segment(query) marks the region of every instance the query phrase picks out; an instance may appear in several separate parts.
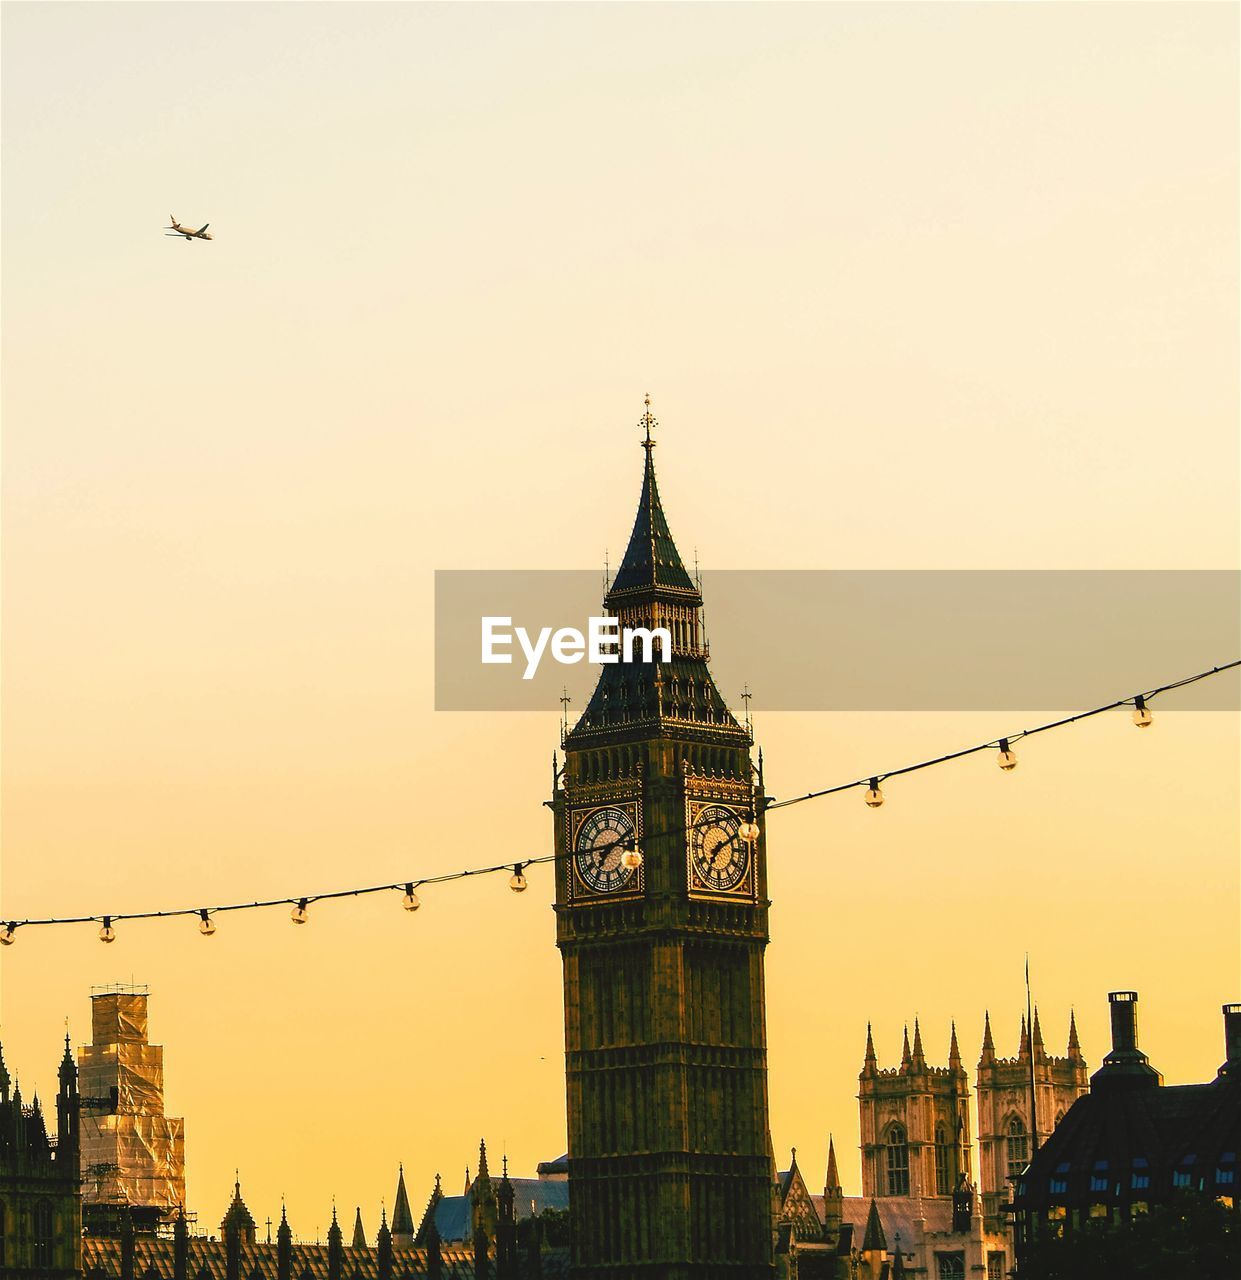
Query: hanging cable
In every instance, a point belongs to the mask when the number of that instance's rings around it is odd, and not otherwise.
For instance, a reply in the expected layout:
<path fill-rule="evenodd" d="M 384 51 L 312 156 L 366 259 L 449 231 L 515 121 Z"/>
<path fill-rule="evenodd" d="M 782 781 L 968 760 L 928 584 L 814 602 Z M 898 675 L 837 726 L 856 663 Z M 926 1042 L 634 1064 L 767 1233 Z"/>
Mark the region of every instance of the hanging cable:
<path fill-rule="evenodd" d="M 526 868 L 573 857 L 571 850 L 562 855 L 550 854 L 395 883 L 337 890 L 310 896 L 288 897 L 221 905 L 211 908 L 191 908 L 69 917 L 49 917 L 10 921 L 0 926 L 0 945 L 13 945 L 18 928 L 100 922 L 99 938 L 107 944 L 115 940 L 114 921 L 196 916 L 200 918 L 200 931 L 207 937 L 216 931 L 212 916 L 227 912 L 289 906 L 292 922 L 301 925 L 308 922 L 308 906 L 316 902 L 390 892 L 401 893 L 405 910 L 415 911 L 421 906 L 416 890 L 424 885 L 439 885 L 470 877 L 508 872 L 510 889 L 519 894 L 527 888 Z M 1141 728 L 1151 725 L 1150 699 L 1241 666 L 1240 659 L 1146 691 L 970 747 L 784 800 L 765 803 L 760 810 L 764 814 L 853 789 L 865 788 L 866 805 L 876 809 L 885 802 L 881 782 L 997 748 L 1001 770 L 1011 770 L 1017 763 L 1011 745 L 1018 740 L 1063 727 L 1126 706 L 1133 707 L 1133 721 Z M 595 848 L 595 854 L 605 853 L 615 845 L 622 845 L 622 863 L 631 870 L 642 864 L 643 856 L 627 834 Z M 750 844 L 759 837 L 758 824 L 751 810 L 732 839 Z M 665 832 L 664 837 L 691 834 L 701 822 Z"/>

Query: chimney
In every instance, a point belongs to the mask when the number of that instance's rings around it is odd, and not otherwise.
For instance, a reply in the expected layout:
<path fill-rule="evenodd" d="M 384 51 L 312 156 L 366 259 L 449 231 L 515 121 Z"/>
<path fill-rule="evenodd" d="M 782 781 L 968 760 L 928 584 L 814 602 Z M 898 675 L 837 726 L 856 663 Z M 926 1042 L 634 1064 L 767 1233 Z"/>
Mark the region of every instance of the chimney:
<path fill-rule="evenodd" d="M 1222 1006 L 1225 1029 L 1226 1061 L 1223 1069 L 1230 1074 L 1241 1074 L 1241 1004 L 1233 1003 Z"/>
<path fill-rule="evenodd" d="M 1105 1057 L 1100 1068 L 1091 1078 L 1091 1089 L 1118 1087 L 1149 1087 L 1162 1085 L 1162 1075 L 1151 1066 L 1147 1057 L 1138 1047 L 1137 1022 L 1137 993 L 1132 991 L 1116 991 L 1109 993 L 1112 1039 L 1112 1048 Z"/>
<path fill-rule="evenodd" d="M 1117 991 L 1108 994 L 1111 1018 L 1112 1052 L 1132 1051 L 1137 1049 L 1137 993 L 1132 991 Z"/>

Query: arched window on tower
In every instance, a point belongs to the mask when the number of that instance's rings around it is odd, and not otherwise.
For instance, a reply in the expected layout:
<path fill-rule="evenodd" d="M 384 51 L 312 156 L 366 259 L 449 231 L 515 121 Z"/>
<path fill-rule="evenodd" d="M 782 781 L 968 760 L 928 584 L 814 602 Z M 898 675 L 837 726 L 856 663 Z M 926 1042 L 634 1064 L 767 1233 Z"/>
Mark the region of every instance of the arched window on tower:
<path fill-rule="evenodd" d="M 944 1196 L 952 1194 L 954 1187 L 954 1176 L 952 1147 L 950 1143 L 944 1125 L 938 1124 L 935 1131 L 935 1161 L 936 1191 L 938 1195 Z"/>
<path fill-rule="evenodd" d="M 1029 1141 L 1027 1129 L 1021 1117 L 1013 1116 L 1007 1125 L 1006 1146 L 1007 1176 L 1009 1180 L 1015 1179 L 1022 1173 L 1029 1161 Z"/>
<path fill-rule="evenodd" d="M 893 1124 L 889 1130 L 887 1136 L 887 1194 L 891 1196 L 907 1196 L 909 1192 L 909 1155 L 906 1131 L 900 1124 Z"/>

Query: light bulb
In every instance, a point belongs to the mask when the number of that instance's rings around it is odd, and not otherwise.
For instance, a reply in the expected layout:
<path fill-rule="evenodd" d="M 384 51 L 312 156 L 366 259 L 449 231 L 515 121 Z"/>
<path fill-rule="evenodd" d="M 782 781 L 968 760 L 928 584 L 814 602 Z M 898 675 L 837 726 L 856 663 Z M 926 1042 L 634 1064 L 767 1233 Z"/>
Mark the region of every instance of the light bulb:
<path fill-rule="evenodd" d="M 200 919 L 199 930 L 202 935 L 206 937 L 212 936 L 216 931 L 216 926 L 207 909 L 202 909 L 199 911 Z"/>
<path fill-rule="evenodd" d="M 529 885 L 523 872 L 523 865 L 518 863 L 513 866 L 513 874 L 509 882 L 510 889 L 515 893 L 520 893 L 525 891 Z"/>
<path fill-rule="evenodd" d="M 634 846 L 631 845 L 624 850 L 621 855 L 621 865 L 628 870 L 635 870 L 642 866 L 643 860 L 643 855 L 641 851 Z"/>
<path fill-rule="evenodd" d="M 1141 694 L 1134 698 L 1134 709 L 1132 716 L 1134 724 L 1140 728 L 1148 727 L 1152 724 L 1153 716 L 1146 704 L 1145 699 Z"/>
<path fill-rule="evenodd" d="M 999 752 L 997 760 L 1000 769 L 1007 772 L 1016 768 L 1018 763 L 1017 757 L 1011 749 L 1007 738 L 1002 738 L 999 743 Z"/>
<path fill-rule="evenodd" d="M 758 840 L 760 832 L 752 811 L 746 813 L 739 829 L 739 837 L 747 843 L 752 844 Z"/>
<path fill-rule="evenodd" d="M 105 916 L 103 919 L 103 923 L 98 935 L 100 940 L 105 943 L 112 943 L 115 939 L 115 932 L 111 924 L 111 917 Z"/>
<path fill-rule="evenodd" d="M 304 898 L 299 900 L 296 906 L 292 909 L 291 916 L 292 922 L 299 925 L 305 924 L 308 920 L 307 905 L 308 907 L 308 900 Z"/>
<path fill-rule="evenodd" d="M 879 784 L 878 778 L 871 778 L 869 788 L 865 794 L 865 802 L 869 808 L 877 808 L 882 806 L 885 798 Z"/>
<path fill-rule="evenodd" d="M 15 932 L 17 927 L 16 922 L 8 922 L 0 931 L 0 945 L 10 946 L 15 942 Z"/>
<path fill-rule="evenodd" d="M 403 906 L 406 911 L 413 912 L 418 910 L 420 906 L 420 900 L 412 882 L 405 885 L 405 891 L 403 897 Z"/>

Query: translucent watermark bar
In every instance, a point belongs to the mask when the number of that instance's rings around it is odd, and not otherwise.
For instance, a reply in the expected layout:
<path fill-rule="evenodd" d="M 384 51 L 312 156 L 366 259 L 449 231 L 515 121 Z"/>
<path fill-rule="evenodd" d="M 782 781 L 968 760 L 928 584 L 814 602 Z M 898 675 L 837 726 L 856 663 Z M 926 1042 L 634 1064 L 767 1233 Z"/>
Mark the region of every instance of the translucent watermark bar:
<path fill-rule="evenodd" d="M 764 711 L 822 711 L 1069 710 L 1128 695 L 1241 656 L 1241 574 L 1225 571 L 716 571 L 701 575 L 711 670 L 722 693 L 735 707 L 747 683 Z M 565 687 L 579 709 L 603 668 L 586 660 L 590 647 L 555 641 L 556 632 L 590 634 L 591 619 L 605 615 L 600 574 L 589 571 L 437 571 L 435 588 L 435 698 L 438 711 L 555 711 Z M 1167 706 L 1231 711 L 1241 707 L 1241 677 L 1229 673 L 1176 694 Z M 514 635 L 513 663 L 483 662 L 484 618 L 506 618 L 508 630 L 523 629 L 531 647 L 546 637 L 534 671 Z"/>

